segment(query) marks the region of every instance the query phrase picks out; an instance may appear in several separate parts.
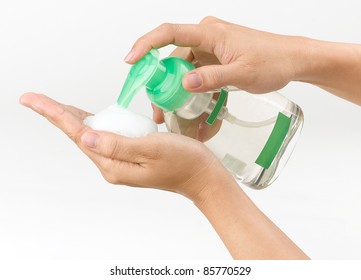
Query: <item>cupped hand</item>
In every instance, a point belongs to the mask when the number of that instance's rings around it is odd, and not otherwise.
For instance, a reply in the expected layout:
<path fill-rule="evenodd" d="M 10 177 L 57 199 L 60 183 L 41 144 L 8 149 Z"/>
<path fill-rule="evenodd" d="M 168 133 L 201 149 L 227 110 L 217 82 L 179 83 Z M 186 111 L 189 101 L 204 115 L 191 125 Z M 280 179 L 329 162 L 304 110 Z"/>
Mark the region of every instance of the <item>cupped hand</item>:
<path fill-rule="evenodd" d="M 75 107 L 59 103 L 44 95 L 32 93 L 26 93 L 20 99 L 21 104 L 32 109 L 43 116 L 69 136 L 78 146 L 96 165 L 105 179 L 111 183 L 142 187 L 148 187 L 161 189 L 179 193 L 194 201 L 201 200 L 209 190 L 207 188 L 211 179 L 218 173 L 227 172 L 211 152 L 201 143 L 188 137 L 169 133 L 154 133 L 144 137 L 130 138 L 103 131 L 95 131 L 84 125 L 83 119 L 91 114 Z"/>

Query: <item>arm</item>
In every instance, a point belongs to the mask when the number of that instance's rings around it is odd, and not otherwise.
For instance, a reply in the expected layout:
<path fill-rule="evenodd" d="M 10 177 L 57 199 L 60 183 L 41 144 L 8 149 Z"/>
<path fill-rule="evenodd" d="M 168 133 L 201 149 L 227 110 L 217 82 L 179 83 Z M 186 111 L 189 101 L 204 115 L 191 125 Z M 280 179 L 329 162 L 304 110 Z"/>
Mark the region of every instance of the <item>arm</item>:
<path fill-rule="evenodd" d="M 94 131 L 84 125 L 83 119 L 91 114 L 74 107 L 58 103 L 43 95 L 29 93 L 21 97 L 20 102 L 43 116 L 69 136 L 78 146 L 96 165 L 105 179 L 114 184 L 124 184 L 132 186 L 154 188 L 178 193 L 192 200 L 209 220 L 234 258 L 241 259 L 304 259 L 308 257 L 252 203 L 233 178 L 211 152 L 201 143 L 191 138 L 170 133 L 154 133 L 145 137 L 129 138 L 102 131 Z"/>
<path fill-rule="evenodd" d="M 325 42 L 302 37 L 280 35 L 252 29 L 227 22 L 211 17 L 207 17 L 198 24 L 164 24 L 141 37 L 135 43 L 130 53 L 126 58 L 127 62 L 134 63 L 144 55 L 152 48 L 158 48 L 172 43 L 183 48 L 177 48 L 175 54 L 195 63 L 199 67 L 184 76 L 183 85 L 185 89 L 194 92 L 202 92 L 228 85 L 232 85 L 252 93 L 264 93 L 278 90 L 292 81 L 298 81 L 310 83 L 320 87 L 340 97 L 361 105 L 361 45 L 340 43 Z"/>
<path fill-rule="evenodd" d="M 228 172 L 213 172 L 212 180 L 210 184 L 207 188 L 207 193 L 204 193 L 202 197 L 195 200 L 196 205 L 208 219 L 220 237 L 234 259 L 308 259 L 307 255 L 276 226 L 269 218 L 265 216 L 247 196 L 234 179 Z"/>
<path fill-rule="evenodd" d="M 361 106 L 361 45 L 355 44 L 339 43 L 327 42 L 304 38 L 300 38 L 301 43 L 300 54 L 298 61 L 299 68 L 295 80 L 312 84 L 320 87 L 342 98 L 357 104 Z"/>

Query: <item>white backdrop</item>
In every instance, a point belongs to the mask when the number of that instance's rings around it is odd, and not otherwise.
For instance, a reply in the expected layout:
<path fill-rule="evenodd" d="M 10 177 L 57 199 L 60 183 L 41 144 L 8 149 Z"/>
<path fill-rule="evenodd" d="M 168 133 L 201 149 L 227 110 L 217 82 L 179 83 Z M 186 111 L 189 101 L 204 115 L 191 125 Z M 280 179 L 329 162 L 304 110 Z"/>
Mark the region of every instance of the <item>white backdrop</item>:
<path fill-rule="evenodd" d="M 62 102 L 78 106 L 89 111 L 96 112 L 115 102 L 129 68 L 122 60 L 137 37 L 164 22 L 196 23 L 207 15 L 214 15 L 229 21 L 254 28 L 282 34 L 302 35 L 324 40 L 361 43 L 361 2 L 357 0 L 332 1 L 320 0 L 287 1 L 283 0 L 223 1 L 114 1 L 39 1 L 0 0 L 0 126 L 1 130 L 0 185 L 0 259 L 230 259 L 228 252 L 205 218 L 190 201 L 173 193 L 109 185 L 101 176 L 96 168 L 67 137 L 41 117 L 18 104 L 18 98 L 23 92 L 32 91 L 44 93 Z M 266 190 L 256 191 L 243 187 L 259 207 L 313 259 L 361 259 L 361 185 L 360 181 L 361 137 L 361 108 L 309 85 L 298 83 L 292 83 L 280 91 L 301 106 L 305 115 L 304 130 L 292 157 L 278 180 Z M 137 97 L 132 108 L 151 116 L 151 108 L 145 95 Z M 166 48 L 162 54 L 167 55 L 171 48 Z"/>

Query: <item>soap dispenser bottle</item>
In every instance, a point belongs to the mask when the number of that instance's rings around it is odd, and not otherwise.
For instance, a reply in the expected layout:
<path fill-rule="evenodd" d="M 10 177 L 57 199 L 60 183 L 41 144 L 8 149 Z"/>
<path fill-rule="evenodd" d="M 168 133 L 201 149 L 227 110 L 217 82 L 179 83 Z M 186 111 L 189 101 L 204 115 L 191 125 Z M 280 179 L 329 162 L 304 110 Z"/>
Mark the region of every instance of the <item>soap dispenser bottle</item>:
<path fill-rule="evenodd" d="M 118 106 L 127 107 L 136 93 L 145 87 L 149 100 L 164 111 L 164 116 L 167 129 L 171 132 L 188 136 L 201 141 L 210 148 L 226 168 L 242 183 L 252 188 L 259 189 L 265 188 L 275 180 L 286 163 L 291 154 L 302 128 L 303 120 L 303 114 L 301 108 L 277 92 L 262 94 L 251 94 L 231 86 L 227 86 L 210 92 L 200 93 L 192 93 L 185 90 L 182 85 L 182 79 L 185 73 L 194 69 L 194 65 L 178 57 L 169 57 L 159 60 L 159 50 L 153 49 L 132 67 L 118 100 Z"/>

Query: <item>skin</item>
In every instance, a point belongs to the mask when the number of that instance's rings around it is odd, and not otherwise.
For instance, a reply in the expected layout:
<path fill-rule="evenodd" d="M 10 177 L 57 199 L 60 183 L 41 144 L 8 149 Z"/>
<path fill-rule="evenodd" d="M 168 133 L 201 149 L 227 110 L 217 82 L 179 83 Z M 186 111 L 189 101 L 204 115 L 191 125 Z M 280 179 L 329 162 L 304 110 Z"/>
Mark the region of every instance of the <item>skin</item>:
<path fill-rule="evenodd" d="M 185 136 L 168 133 L 156 133 L 140 138 L 129 138 L 102 131 L 94 131 L 84 125 L 82 120 L 90 114 L 71 106 L 61 104 L 43 95 L 28 93 L 21 97 L 20 103 L 42 115 L 67 134 L 96 165 L 106 180 L 114 184 L 123 184 L 131 186 L 156 188 L 178 193 L 192 200 L 210 222 L 232 255 L 234 259 L 308 259 L 307 255 L 258 209 L 239 186 L 235 180 L 209 150 L 200 142 Z M 134 64 L 152 48 L 157 48 L 170 44 L 178 46 L 173 54 L 193 62 L 198 68 L 186 74 L 183 79 L 184 88 L 193 92 L 201 92 L 228 85 L 233 85 L 252 93 L 262 93 L 280 89 L 292 81 L 308 82 L 327 90 L 340 97 L 361 105 L 361 45 L 323 42 L 306 38 L 279 35 L 260 31 L 233 24 L 208 16 L 198 25 L 164 24 L 137 40 L 125 61 Z M 154 120 L 159 123 L 164 121 L 162 112 L 154 106 Z"/>
<path fill-rule="evenodd" d="M 172 55 L 178 56 L 194 63 L 198 68 L 187 73 L 183 79 L 183 87 L 187 90 L 193 92 L 204 92 L 227 85 L 232 85 L 251 93 L 265 93 L 281 89 L 292 81 L 306 82 L 320 87 L 337 96 L 361 106 L 361 95 L 360 91 L 361 83 L 361 45 L 353 44 L 326 42 L 303 37 L 280 35 L 256 30 L 224 21 L 214 17 L 206 17 L 198 24 L 163 24 L 138 39 L 125 59 L 126 63 L 135 63 L 151 49 L 173 44 L 179 46 Z M 164 119 L 161 110 L 153 106 L 154 110 L 154 118 L 157 123 L 162 123 Z"/>
<path fill-rule="evenodd" d="M 42 94 L 26 93 L 20 99 L 20 103 L 45 117 L 72 139 L 75 143 L 96 165 L 105 179 L 110 183 L 140 187 L 149 187 L 178 193 L 192 200 L 209 220 L 227 247 L 232 256 L 237 259 L 304 259 L 308 257 L 274 224 L 254 205 L 227 170 L 222 165 L 208 148 L 200 142 L 188 137 L 171 133 L 154 133 L 145 137 L 135 138 L 130 138 L 103 131 L 95 131 L 84 125 L 83 121 L 90 113 L 71 106 L 59 103 Z"/>

